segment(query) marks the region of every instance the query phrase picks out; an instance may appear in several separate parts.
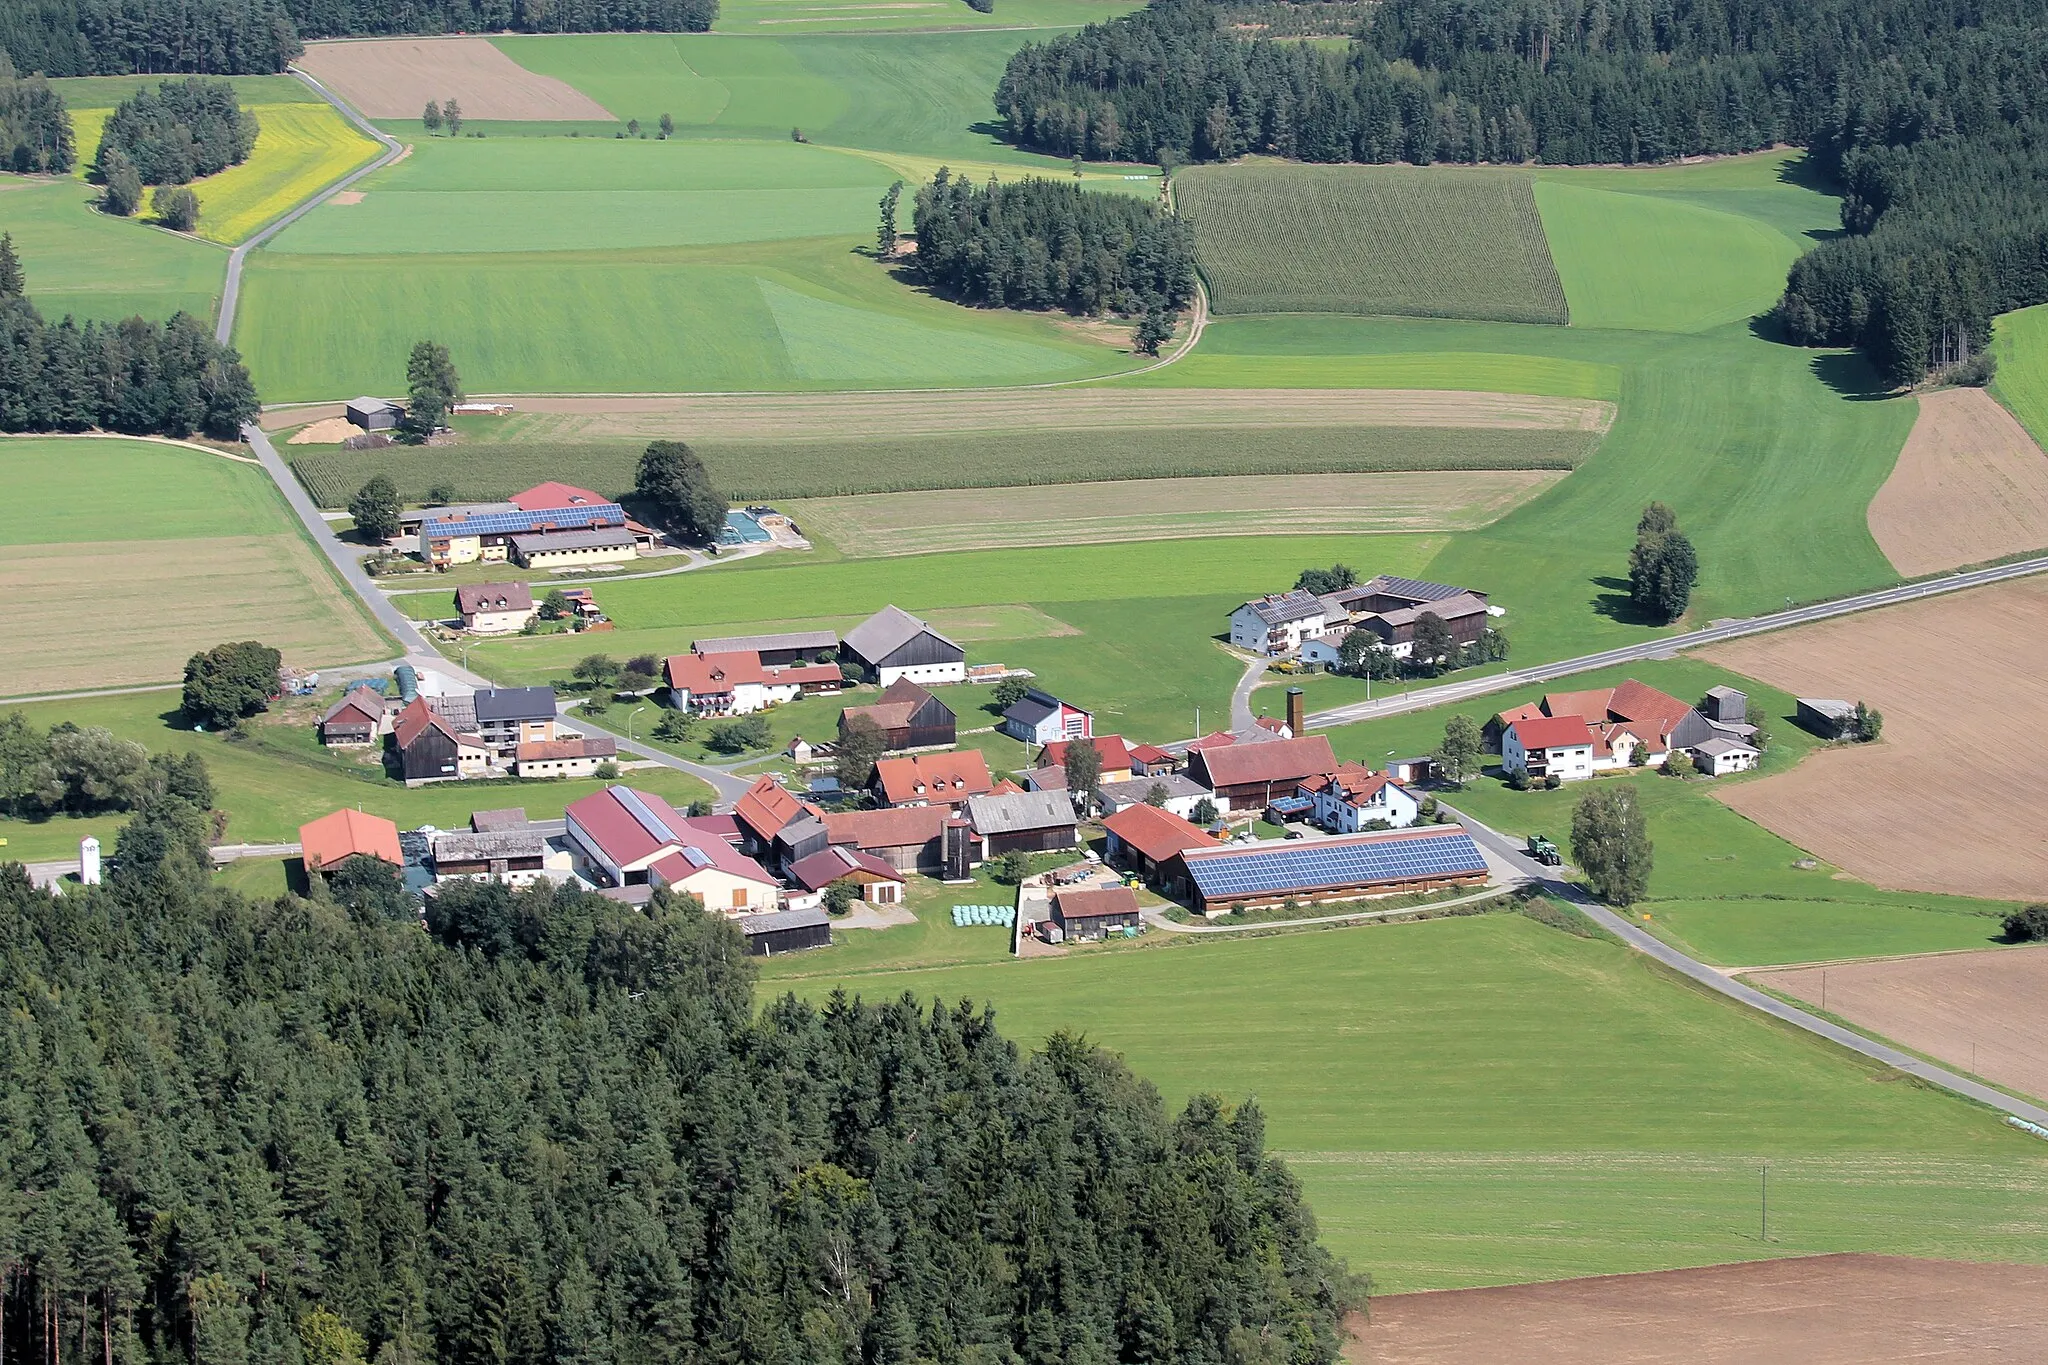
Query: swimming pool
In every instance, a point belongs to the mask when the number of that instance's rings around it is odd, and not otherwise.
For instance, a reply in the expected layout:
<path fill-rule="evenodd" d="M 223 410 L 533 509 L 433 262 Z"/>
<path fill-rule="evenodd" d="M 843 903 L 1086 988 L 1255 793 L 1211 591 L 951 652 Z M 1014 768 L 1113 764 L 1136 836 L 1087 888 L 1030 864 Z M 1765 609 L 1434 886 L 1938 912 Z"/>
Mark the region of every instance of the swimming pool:
<path fill-rule="evenodd" d="M 721 543 L 734 545 L 745 544 L 765 544 L 772 540 L 770 533 L 763 528 L 755 516 L 747 511 L 735 509 L 727 511 L 725 527 L 720 537 Z"/>

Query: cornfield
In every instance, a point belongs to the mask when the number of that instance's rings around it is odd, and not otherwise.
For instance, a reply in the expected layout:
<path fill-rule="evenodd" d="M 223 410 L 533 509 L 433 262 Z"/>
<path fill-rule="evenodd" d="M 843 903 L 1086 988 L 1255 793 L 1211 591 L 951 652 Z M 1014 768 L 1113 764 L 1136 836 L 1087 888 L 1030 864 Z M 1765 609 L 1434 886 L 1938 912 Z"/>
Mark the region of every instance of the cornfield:
<path fill-rule="evenodd" d="M 1457 318 L 1563 325 L 1568 321 L 1567 305 L 1526 172 L 1494 169 L 1282 165 L 1198 167 L 1176 177 L 1177 204 L 1194 229 L 1197 259 L 1217 314 L 1336 313 Z"/>

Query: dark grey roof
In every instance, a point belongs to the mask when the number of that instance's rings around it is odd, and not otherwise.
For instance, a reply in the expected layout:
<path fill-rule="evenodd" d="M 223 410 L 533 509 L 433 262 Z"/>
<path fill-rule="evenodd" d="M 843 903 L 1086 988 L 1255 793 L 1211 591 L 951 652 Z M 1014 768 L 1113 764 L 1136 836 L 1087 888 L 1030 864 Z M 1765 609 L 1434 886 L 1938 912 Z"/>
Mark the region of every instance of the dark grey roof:
<path fill-rule="evenodd" d="M 1416 602 L 1427 602 L 1444 600 L 1468 592 L 1466 588 L 1427 581 L 1384 575 L 1379 575 L 1349 592 L 1364 593 L 1370 591 L 1406 598 Z"/>
<path fill-rule="evenodd" d="M 1252 610 L 1266 625 L 1276 625 L 1324 614 L 1326 610 L 1322 601 L 1306 590 L 1296 589 L 1246 602 L 1244 606 Z"/>
<path fill-rule="evenodd" d="M 347 409 L 360 412 L 403 411 L 402 405 L 393 400 L 374 396 L 363 396 L 349 402 L 345 405 Z"/>
<path fill-rule="evenodd" d="M 518 857 L 527 858 L 545 856 L 547 839 L 538 831 L 522 829 L 485 832 L 454 831 L 437 834 L 431 842 L 435 861 L 465 862 Z"/>
<path fill-rule="evenodd" d="M 819 817 L 807 814 L 792 821 L 775 834 L 775 841 L 794 847 L 810 839 L 827 837 L 827 828 Z"/>
<path fill-rule="evenodd" d="M 471 818 L 472 830 L 481 833 L 500 832 L 510 830 L 524 830 L 529 822 L 527 811 L 522 807 L 513 807 L 473 811 Z"/>
<path fill-rule="evenodd" d="M 553 718 L 557 710 L 556 695 L 552 687 L 534 687 L 478 689 L 472 698 L 478 722 L 538 720 Z"/>
<path fill-rule="evenodd" d="M 829 630 L 815 630 L 744 636 L 699 639 L 692 642 L 691 649 L 695 653 L 766 652 L 787 650 L 816 651 L 834 651 L 840 642 L 837 633 Z"/>
<path fill-rule="evenodd" d="M 890 604 L 847 632 L 844 643 L 862 658 L 871 662 L 882 660 L 921 634 L 928 633 L 956 650 L 961 648 L 957 643 L 939 633 L 926 622 Z"/>
<path fill-rule="evenodd" d="M 1037 689 L 1029 689 L 1025 696 L 1006 709 L 1003 714 L 1004 719 L 1029 726 L 1035 726 L 1056 712 L 1060 706 L 1058 699 Z"/>
<path fill-rule="evenodd" d="M 512 537 L 513 547 L 521 554 L 559 550 L 587 548 L 610 548 L 632 546 L 635 541 L 634 533 L 623 527 L 575 530 L 516 535 Z"/>
<path fill-rule="evenodd" d="M 967 802 L 969 818 L 975 829 L 984 836 L 1075 825 L 1075 817 L 1071 797 L 1063 790 L 976 795 Z"/>
<path fill-rule="evenodd" d="M 742 917 L 737 921 L 742 932 L 750 937 L 762 933 L 830 925 L 830 916 L 821 908 L 770 912 Z"/>
<path fill-rule="evenodd" d="M 472 697 L 468 696 L 445 695 L 426 698 L 429 710 L 440 716 L 458 731 L 473 731 L 478 723 Z"/>
<path fill-rule="evenodd" d="M 1690 746 L 1699 752 L 1711 756 L 1717 756 L 1733 752 L 1758 752 L 1753 745 L 1734 738 L 1719 735 Z"/>
<path fill-rule="evenodd" d="M 1142 803 L 1154 785 L 1166 786 L 1168 798 L 1199 797 L 1210 795 L 1209 790 L 1182 773 L 1175 772 L 1153 776 L 1134 778 L 1128 781 L 1102 784 L 1100 792 L 1105 801 L 1119 803 Z"/>

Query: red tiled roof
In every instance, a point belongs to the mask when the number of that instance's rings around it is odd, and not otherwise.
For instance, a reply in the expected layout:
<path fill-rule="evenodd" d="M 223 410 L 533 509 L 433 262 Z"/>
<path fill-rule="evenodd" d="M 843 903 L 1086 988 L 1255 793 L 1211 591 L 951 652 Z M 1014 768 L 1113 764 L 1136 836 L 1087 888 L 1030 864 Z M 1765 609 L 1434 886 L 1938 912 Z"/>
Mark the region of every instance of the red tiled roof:
<path fill-rule="evenodd" d="M 1666 728 L 1682 720 L 1693 709 L 1687 702 L 1630 678 L 1614 688 L 1608 703 L 1608 711 L 1613 716 L 1626 721 L 1663 721 Z"/>
<path fill-rule="evenodd" d="M 480 744 L 480 739 L 472 737 L 465 740 L 441 714 L 431 709 L 426 696 L 417 697 L 400 712 L 394 723 L 393 732 L 396 744 L 402 749 L 409 747 L 429 728 L 437 730 L 459 743 Z"/>
<path fill-rule="evenodd" d="M 1062 891 L 1055 893 L 1055 902 L 1061 919 L 1077 919 L 1136 914 L 1140 909 L 1135 893 L 1127 887 Z"/>
<path fill-rule="evenodd" d="M 735 804 L 733 813 L 737 820 L 762 841 L 769 840 L 795 820 L 812 810 L 770 777 L 765 776 L 758 779 Z"/>
<path fill-rule="evenodd" d="M 1128 770 L 1131 765 L 1132 752 L 1121 735 L 1104 736 L 1090 739 L 1099 754 L 1101 771 L 1109 772 Z M 1039 765 L 1065 766 L 1065 757 L 1068 745 L 1076 741 L 1062 740 L 1047 743 L 1039 756 Z"/>
<path fill-rule="evenodd" d="M 827 828 L 829 843 L 848 844 L 866 850 L 921 845 L 940 836 L 948 819 L 953 817 L 953 809 L 943 806 L 925 806 L 863 811 L 827 812 L 822 817 Z"/>
<path fill-rule="evenodd" d="M 1521 720 L 1542 718 L 1547 714 L 1542 705 L 1537 703 L 1526 703 L 1515 708 L 1498 713 L 1496 719 L 1503 730 Z"/>
<path fill-rule="evenodd" d="M 1304 789 L 1315 791 L 1332 791 L 1347 803 L 1356 804 L 1367 801 L 1384 787 L 1401 785 L 1393 780 L 1388 774 L 1374 771 L 1361 765 L 1343 765 L 1336 772 L 1302 783 Z"/>
<path fill-rule="evenodd" d="M 1184 849 L 1213 846 L 1215 841 L 1190 822 L 1166 810 L 1139 803 L 1121 809 L 1104 820 L 1104 828 L 1152 862 L 1161 862 Z"/>
<path fill-rule="evenodd" d="M 1519 720 L 1511 727 L 1526 750 L 1533 751 L 1581 745 L 1589 746 L 1593 745 L 1593 736 L 1584 720 L 1575 715 L 1567 715 Z"/>
<path fill-rule="evenodd" d="M 1219 730 L 1190 742 L 1187 749 L 1190 754 L 1208 749 L 1228 747 L 1237 743 L 1237 736 L 1230 731 Z"/>
<path fill-rule="evenodd" d="M 1540 709 L 1544 715 L 1551 717 L 1578 717 L 1590 725 L 1609 719 L 1609 705 L 1614 689 L 1609 688 L 1545 694 Z"/>
<path fill-rule="evenodd" d="M 988 794 L 997 795 L 1018 794 L 1026 790 L 1008 777 L 992 786 Z"/>
<path fill-rule="evenodd" d="M 650 864 L 650 869 L 662 882 L 685 889 L 690 878 L 709 868 L 766 886 L 780 888 L 777 879 L 759 864 L 722 839 L 706 838 L 689 842 L 684 847 L 695 850 L 703 860 L 702 864 L 693 860 L 683 851 L 672 852 Z"/>
<path fill-rule="evenodd" d="M 893 806 L 915 801 L 956 803 L 991 790 L 992 780 L 984 755 L 975 749 L 883 759 L 876 763 L 876 773 L 886 800 Z"/>
<path fill-rule="evenodd" d="M 611 500 L 592 491 L 556 481 L 549 481 L 510 496 L 508 501 L 526 512 L 605 503 Z"/>
<path fill-rule="evenodd" d="M 670 686 L 698 695 L 726 693 L 742 683 L 763 683 L 768 681 L 768 674 L 755 651 L 741 651 L 729 653 L 683 654 L 667 657 L 665 671 Z"/>
<path fill-rule="evenodd" d="M 1269 782 L 1296 781 L 1334 771 L 1339 767 L 1328 739 L 1322 734 L 1267 743 L 1237 744 L 1224 748 L 1202 750 L 1198 759 L 1214 788 Z"/>
<path fill-rule="evenodd" d="M 816 891 L 833 881 L 857 871 L 901 884 L 905 878 L 882 860 L 864 851 L 834 844 L 793 864 L 789 868 L 790 877 L 808 890 Z"/>
<path fill-rule="evenodd" d="M 1175 757 L 1168 751 L 1154 744 L 1143 743 L 1129 748 L 1129 755 L 1132 760 L 1149 766 L 1160 763 L 1172 763 Z"/>
<path fill-rule="evenodd" d="M 650 858 L 666 849 L 671 851 L 648 865 L 666 881 L 678 884 L 698 869 L 676 849 L 695 848 L 712 865 L 734 875 L 773 886 L 775 880 L 758 864 L 740 854 L 713 824 L 708 827 L 680 814 L 660 796 L 642 790 L 613 786 L 569 804 L 565 813 L 616 865 L 625 866 Z M 623 801 L 619 793 L 629 793 L 672 837 L 662 837 L 647 827 Z"/>
<path fill-rule="evenodd" d="M 602 758 L 614 758 L 617 752 L 615 739 L 608 736 L 587 736 L 544 741 L 521 742 L 514 753 L 520 762 L 556 760 L 591 757 Z"/>
<path fill-rule="evenodd" d="M 301 826 L 299 832 L 303 860 L 309 868 L 318 866 L 331 867 L 348 856 L 362 854 L 379 858 L 396 866 L 403 863 L 396 824 L 390 820 L 351 809 L 342 809 Z"/>

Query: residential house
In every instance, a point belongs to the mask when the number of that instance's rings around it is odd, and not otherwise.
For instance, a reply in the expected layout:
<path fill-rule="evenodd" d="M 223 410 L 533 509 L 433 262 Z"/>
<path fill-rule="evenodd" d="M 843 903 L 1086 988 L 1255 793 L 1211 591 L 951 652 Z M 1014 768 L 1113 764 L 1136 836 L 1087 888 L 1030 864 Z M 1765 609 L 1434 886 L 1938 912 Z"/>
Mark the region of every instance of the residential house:
<path fill-rule="evenodd" d="M 515 751 L 514 773 L 521 778 L 581 778 L 594 776 L 604 763 L 615 763 L 617 756 L 616 740 L 610 736 L 590 735 L 519 743 Z"/>
<path fill-rule="evenodd" d="M 1533 780 L 1547 780 L 1553 776 L 1564 782 L 1593 777 L 1596 738 L 1583 719 L 1575 715 L 1520 718 L 1507 726 L 1502 738 L 1502 766 L 1508 773 L 1520 773 Z"/>
<path fill-rule="evenodd" d="M 990 794 L 971 798 L 967 804 L 966 816 L 984 841 L 984 856 L 991 858 L 1014 851 L 1039 852 L 1074 848 L 1078 841 L 1074 805 L 1065 791 L 1030 791 L 1013 795 Z"/>
<path fill-rule="evenodd" d="M 1184 761 L 1181 757 L 1157 745 L 1145 743 L 1129 747 L 1132 777 L 1178 772 Z"/>
<path fill-rule="evenodd" d="M 1192 753 L 1187 776 L 1210 790 L 1218 810 L 1262 810 L 1279 797 L 1292 797 L 1302 783 L 1335 771 L 1339 766 L 1326 736 L 1318 735 L 1202 747 Z"/>
<path fill-rule="evenodd" d="M 1175 855 L 1173 873 L 1186 881 L 1191 908 L 1207 916 L 1295 904 L 1311 904 L 1483 884 L 1488 878 L 1487 864 L 1468 833 L 1459 825 L 1429 825 L 1400 830 L 1342 835 L 1325 839 L 1275 840 L 1187 849 Z"/>
<path fill-rule="evenodd" d="M 1329 627 L 1320 635 L 1301 644 L 1297 658 L 1301 666 L 1335 672 L 1342 667 L 1342 650 L 1345 640 L 1363 628 L 1346 623 Z"/>
<path fill-rule="evenodd" d="M 1119 734 L 1087 740 L 1096 750 L 1100 767 L 1100 782 L 1126 782 L 1132 777 L 1135 764 L 1129 747 Z M 1038 756 L 1038 764 L 1065 766 L 1067 753 L 1073 740 L 1058 740 L 1046 744 Z"/>
<path fill-rule="evenodd" d="M 873 810 L 826 812 L 823 817 L 830 845 L 870 853 L 898 872 L 922 872 L 937 875 L 944 871 L 948 825 L 956 819 L 953 808 L 946 806 L 916 806 Z M 980 862 L 978 847 L 970 861 Z"/>
<path fill-rule="evenodd" d="M 557 697 L 552 687 L 479 688 L 471 698 L 479 735 L 497 757 L 514 759 L 519 745 L 554 740 L 557 736 Z"/>
<path fill-rule="evenodd" d="M 1412 825 L 1420 816 L 1420 799 L 1387 773 L 1376 773 L 1364 766 L 1347 764 L 1328 774 L 1300 784 L 1296 794 L 1312 803 L 1310 818 L 1320 827 L 1332 833 L 1356 833 L 1379 821 L 1387 827 L 1400 828 Z"/>
<path fill-rule="evenodd" d="M 789 870 L 790 879 L 805 891 L 816 894 L 833 882 L 845 880 L 859 887 L 862 900 L 872 904 L 888 905 L 900 903 L 905 883 L 904 875 L 881 858 L 858 849 L 839 845 L 831 845 L 792 864 Z"/>
<path fill-rule="evenodd" d="M 778 666 L 806 662 L 826 662 L 837 656 L 840 639 L 835 631 L 820 630 L 704 639 L 692 641 L 691 652 L 704 654 L 755 653 L 765 666 Z"/>
<path fill-rule="evenodd" d="M 844 741 L 849 724 L 858 717 L 870 720 L 883 732 L 886 749 L 895 750 L 952 747 L 957 740 L 957 719 L 953 711 L 923 686 L 906 677 L 889 684 L 874 704 L 843 709 L 839 723 L 840 740 Z"/>
<path fill-rule="evenodd" d="M 1060 890 L 1053 894 L 1053 919 L 1067 942 L 1099 940 L 1114 932 L 1137 928 L 1140 923 L 1140 907 L 1135 893 L 1125 886 L 1108 888 Z"/>
<path fill-rule="evenodd" d="M 1184 850 L 1214 847 L 1216 841 L 1196 826 L 1172 812 L 1140 803 L 1120 808 L 1102 822 L 1107 833 L 1106 860 L 1113 866 L 1135 873 L 1150 886 L 1168 896 L 1182 895 L 1182 886 L 1175 878 L 1176 856 Z"/>
<path fill-rule="evenodd" d="M 703 715 L 744 715 L 809 695 L 837 695 L 844 683 L 837 665 L 803 664 L 772 666 L 763 664 L 758 654 L 744 651 L 718 654 L 697 652 L 669 657 L 663 665 L 671 703 L 678 710 Z"/>
<path fill-rule="evenodd" d="M 1321 634 L 1327 623 L 1326 607 L 1314 594 L 1301 588 L 1248 601 L 1233 611 L 1229 619 L 1231 644 L 1236 648 L 1267 657 L 1282 657 L 1296 653 L 1305 641 Z"/>
<path fill-rule="evenodd" d="M 1066 703 L 1049 693 L 1034 687 L 1004 711 L 999 729 L 1004 733 L 1026 743 L 1046 744 L 1054 741 L 1093 737 L 1092 713 L 1082 708 Z"/>
<path fill-rule="evenodd" d="M 975 749 L 880 759 L 877 764 L 872 786 L 879 804 L 885 806 L 960 805 L 971 797 L 988 793 L 993 784 L 984 754 Z"/>
<path fill-rule="evenodd" d="M 830 918 L 820 907 L 798 908 L 741 917 L 737 922 L 746 940 L 748 954 L 764 956 L 828 946 L 831 942 Z"/>
<path fill-rule="evenodd" d="M 464 629 L 479 634 L 515 633 L 537 617 L 537 611 L 529 585 L 525 583 L 487 583 L 463 585 L 453 595 Z"/>
<path fill-rule="evenodd" d="M 866 677 L 887 687 L 900 679 L 926 684 L 964 681 L 966 670 L 963 647 L 931 628 L 930 624 L 891 605 L 886 607 L 847 632 L 842 643 L 842 658 L 860 668 Z"/>
<path fill-rule="evenodd" d="M 614 886 L 652 885 L 697 896 L 710 911 L 731 915 L 747 915 L 779 908 L 781 887 L 772 874 L 736 849 L 714 829 L 701 828 L 654 794 L 616 784 L 571 803 L 564 812 L 568 841 L 579 870 L 591 881 Z"/>
<path fill-rule="evenodd" d="M 546 836 L 537 829 L 524 828 L 484 832 L 472 831 L 437 832 L 431 839 L 431 855 L 436 882 L 457 879 L 498 881 L 517 886 L 527 885 L 545 876 Z"/>
<path fill-rule="evenodd" d="M 489 772 L 492 754 L 479 734 L 459 731 L 423 697 L 417 697 L 397 716 L 391 736 L 398 755 L 402 777 L 408 787 L 485 776 Z"/>
<path fill-rule="evenodd" d="M 302 862 L 308 873 L 331 869 L 350 856 L 360 855 L 378 858 L 396 867 L 404 865 L 396 823 L 384 818 L 351 809 L 342 809 L 302 825 L 299 829 Z"/>
<path fill-rule="evenodd" d="M 1488 721 L 1482 734 L 1489 748 L 1500 749 L 1506 762 L 1506 731 L 1515 723 L 1553 718 L 1576 718 L 1583 721 L 1592 739 L 1591 765 L 1593 773 L 1636 766 L 1662 766 L 1673 749 L 1687 749 L 1718 734 L 1744 741 L 1754 730 L 1744 725 L 1721 728 L 1680 699 L 1631 678 L 1616 687 L 1546 694 L 1540 703 L 1526 704 L 1498 714 Z"/>
<path fill-rule="evenodd" d="M 320 742 L 327 747 L 357 747 L 371 745 L 385 731 L 387 712 L 384 695 L 372 684 L 360 683 L 352 687 L 323 715 L 318 728 Z"/>
<path fill-rule="evenodd" d="M 1133 777 L 1126 781 L 1104 784 L 1099 788 L 1100 806 L 1105 813 L 1113 813 L 1128 806 L 1147 803 L 1155 788 L 1163 788 L 1165 793 L 1163 808 L 1178 816 L 1190 819 L 1203 800 L 1212 800 L 1210 792 L 1184 773 L 1168 772 Z"/>

